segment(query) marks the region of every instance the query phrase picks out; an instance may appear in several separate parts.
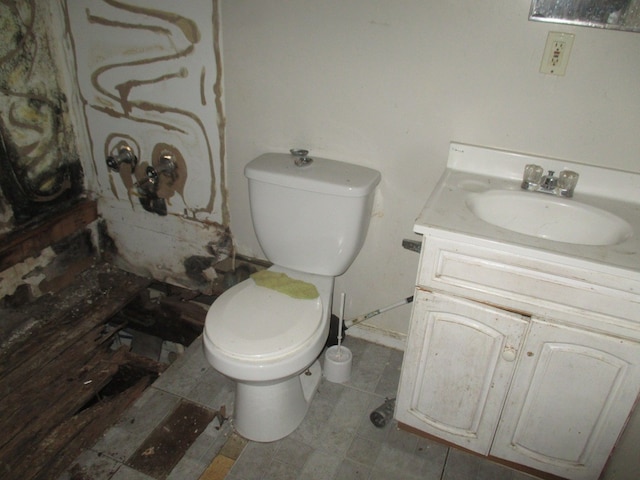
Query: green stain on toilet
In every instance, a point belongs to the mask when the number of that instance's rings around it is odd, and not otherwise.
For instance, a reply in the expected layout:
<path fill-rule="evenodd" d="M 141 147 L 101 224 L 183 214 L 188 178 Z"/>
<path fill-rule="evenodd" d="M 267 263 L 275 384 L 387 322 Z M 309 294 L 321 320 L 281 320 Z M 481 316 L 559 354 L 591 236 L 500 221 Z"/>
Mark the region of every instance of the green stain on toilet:
<path fill-rule="evenodd" d="M 299 280 L 294 279 L 283 273 L 264 270 L 252 274 L 251 277 L 257 285 L 274 290 L 297 299 L 313 299 L 318 298 L 319 294 L 316 288 L 313 284 Z"/>

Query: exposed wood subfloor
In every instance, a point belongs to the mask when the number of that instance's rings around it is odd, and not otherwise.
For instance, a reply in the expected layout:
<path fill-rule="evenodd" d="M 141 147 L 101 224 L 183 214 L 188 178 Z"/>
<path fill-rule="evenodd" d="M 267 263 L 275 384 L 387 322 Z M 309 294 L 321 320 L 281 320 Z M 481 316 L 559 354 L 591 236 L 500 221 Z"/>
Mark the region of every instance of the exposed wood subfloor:
<path fill-rule="evenodd" d="M 92 444 L 144 390 L 152 382 L 152 375 L 142 376 L 124 390 L 110 396 L 100 392 L 122 368 L 158 374 L 163 368 L 160 364 L 133 355 L 125 348 L 115 350 L 111 348 L 113 336 L 117 330 L 106 326 L 108 320 L 149 285 L 149 281 L 106 265 L 93 267 L 79 275 L 74 284 L 55 295 L 48 295 L 18 309 L 1 309 L 2 327 L 0 337 L 0 473 L 2 479 L 53 479 L 69 465 L 86 445 Z"/>

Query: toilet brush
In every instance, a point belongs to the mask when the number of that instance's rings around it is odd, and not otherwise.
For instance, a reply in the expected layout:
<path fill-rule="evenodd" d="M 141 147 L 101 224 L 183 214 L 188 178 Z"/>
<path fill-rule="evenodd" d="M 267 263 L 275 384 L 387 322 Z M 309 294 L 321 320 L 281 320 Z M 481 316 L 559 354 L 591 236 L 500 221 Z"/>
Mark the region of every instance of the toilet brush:
<path fill-rule="evenodd" d="M 345 305 L 345 295 L 344 291 L 341 295 L 341 301 L 340 312 L 338 332 L 338 338 L 337 336 L 338 344 L 337 342 L 338 348 L 338 355 L 340 358 L 341 352 L 341 342 L 343 337 L 342 332 L 343 334 L 344 311 Z"/>
<path fill-rule="evenodd" d="M 332 346 L 327 349 L 325 353 L 324 374 L 326 379 L 334 383 L 345 383 L 350 379 L 352 359 L 352 352 L 341 344 L 342 338 L 342 327 L 344 315 L 345 295 L 343 292 L 341 295 L 341 302 L 337 345 Z"/>

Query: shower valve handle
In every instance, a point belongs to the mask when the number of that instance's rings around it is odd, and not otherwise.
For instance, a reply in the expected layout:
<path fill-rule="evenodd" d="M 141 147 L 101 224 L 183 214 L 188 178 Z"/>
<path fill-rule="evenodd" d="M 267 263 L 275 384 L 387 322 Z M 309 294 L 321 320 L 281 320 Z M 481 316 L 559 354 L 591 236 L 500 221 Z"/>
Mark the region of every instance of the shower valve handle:
<path fill-rule="evenodd" d="M 118 172 L 122 163 L 129 163 L 133 170 L 137 164 L 137 158 L 130 147 L 126 146 L 122 146 L 118 151 L 117 155 L 113 156 L 108 156 L 106 159 L 106 163 L 109 169 Z"/>
<path fill-rule="evenodd" d="M 146 176 L 148 181 L 153 185 L 157 185 L 159 178 L 159 174 L 163 173 L 172 174 L 176 169 L 176 163 L 173 155 L 169 154 L 164 154 L 159 158 L 157 169 L 150 165 L 146 169 Z"/>

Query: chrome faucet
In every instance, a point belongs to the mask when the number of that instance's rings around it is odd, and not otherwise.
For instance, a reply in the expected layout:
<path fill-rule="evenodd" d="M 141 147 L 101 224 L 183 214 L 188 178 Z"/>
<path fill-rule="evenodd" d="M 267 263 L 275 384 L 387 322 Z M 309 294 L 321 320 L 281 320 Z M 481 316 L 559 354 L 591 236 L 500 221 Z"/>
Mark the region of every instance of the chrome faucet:
<path fill-rule="evenodd" d="M 555 171 L 549 170 L 547 175 L 543 176 L 539 187 L 539 191 L 550 193 L 554 193 L 558 183 L 558 177 L 554 176 Z"/>
<path fill-rule="evenodd" d="M 554 171 L 550 170 L 546 175 L 542 175 L 543 170 L 540 166 L 528 163 L 525 167 L 521 188 L 526 190 L 552 194 L 569 198 L 572 197 L 579 177 L 578 173 L 568 170 L 562 170 L 557 178 Z"/>

